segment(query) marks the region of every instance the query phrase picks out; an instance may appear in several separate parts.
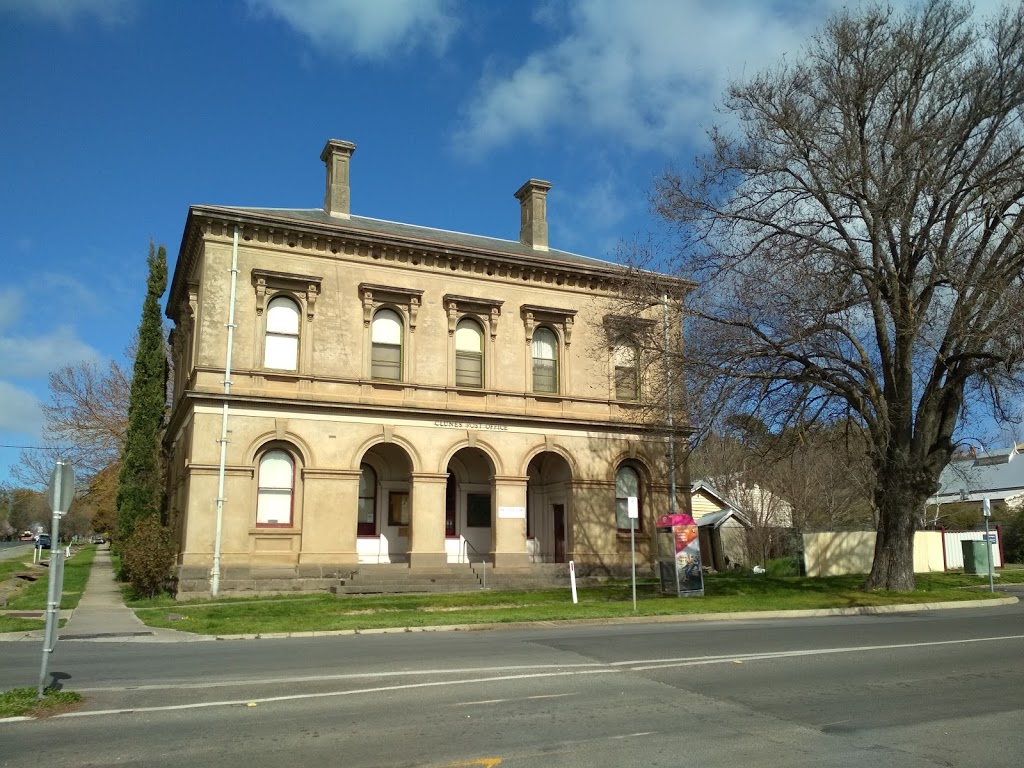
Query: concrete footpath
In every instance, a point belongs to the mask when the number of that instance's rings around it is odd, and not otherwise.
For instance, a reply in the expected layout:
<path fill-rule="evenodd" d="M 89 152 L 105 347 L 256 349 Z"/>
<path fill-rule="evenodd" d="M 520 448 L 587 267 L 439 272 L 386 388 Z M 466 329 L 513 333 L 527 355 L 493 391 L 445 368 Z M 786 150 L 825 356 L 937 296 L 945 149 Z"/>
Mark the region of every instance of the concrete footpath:
<path fill-rule="evenodd" d="M 58 633 L 58 641 L 126 642 L 183 642 L 213 640 L 213 637 L 186 632 L 148 627 L 124 604 L 120 588 L 114 577 L 110 556 L 109 545 L 96 550 L 87 584 L 78 606 L 73 610 L 66 624 Z M 42 640 L 43 629 L 25 632 L 0 633 L 0 640 Z M 69 611 L 63 610 L 62 617 L 67 615 Z"/>

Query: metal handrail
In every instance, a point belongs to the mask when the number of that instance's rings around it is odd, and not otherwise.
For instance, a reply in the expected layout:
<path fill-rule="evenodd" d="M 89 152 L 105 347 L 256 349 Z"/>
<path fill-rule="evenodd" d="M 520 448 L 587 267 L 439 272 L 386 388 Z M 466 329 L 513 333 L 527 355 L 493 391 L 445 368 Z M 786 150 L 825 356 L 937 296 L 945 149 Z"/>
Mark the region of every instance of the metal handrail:
<path fill-rule="evenodd" d="M 478 550 L 463 536 L 462 541 L 464 545 L 464 552 L 466 547 L 467 548 L 471 549 L 481 557 L 481 561 L 484 566 L 483 570 L 482 589 L 486 589 L 486 560 L 483 553 Z M 472 563 L 467 552 L 465 552 L 466 561 L 472 569 Z"/>

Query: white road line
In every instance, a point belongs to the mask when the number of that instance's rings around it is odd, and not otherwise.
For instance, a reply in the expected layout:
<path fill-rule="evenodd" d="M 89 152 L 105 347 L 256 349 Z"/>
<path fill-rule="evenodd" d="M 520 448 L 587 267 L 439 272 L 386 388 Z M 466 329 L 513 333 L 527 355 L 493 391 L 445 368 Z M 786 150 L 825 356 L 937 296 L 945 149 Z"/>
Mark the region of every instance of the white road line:
<path fill-rule="evenodd" d="M 561 665 L 521 667 L 504 667 L 477 669 L 385 673 L 378 675 L 371 673 L 308 678 L 312 680 L 334 680 L 416 674 L 450 674 L 525 669 L 551 669 L 531 673 L 502 675 L 480 678 L 449 680 L 402 684 L 344 691 L 334 691 L 248 699 L 241 699 L 174 705 L 63 713 L 53 718 L 88 717 L 116 714 L 158 712 L 270 703 L 367 694 L 424 688 L 482 684 L 495 682 L 643 671 L 662 668 L 728 663 L 738 660 L 748 661 L 847 653 L 857 653 L 991 642 L 1024 641 L 1024 634 L 993 637 L 911 643 L 744 654 L 634 661 L 586 665 Z M 145 690 L 149 687 L 140 687 L 133 689 L 90 689 L 94 691 L 127 690 Z"/>

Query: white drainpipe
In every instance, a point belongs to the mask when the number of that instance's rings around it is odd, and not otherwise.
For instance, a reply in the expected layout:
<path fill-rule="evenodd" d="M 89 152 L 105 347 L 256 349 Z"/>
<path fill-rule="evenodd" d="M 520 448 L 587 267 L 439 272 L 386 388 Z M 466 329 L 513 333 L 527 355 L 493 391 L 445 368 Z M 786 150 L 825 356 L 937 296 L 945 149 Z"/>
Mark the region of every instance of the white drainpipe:
<path fill-rule="evenodd" d="M 229 413 L 228 398 L 224 399 L 222 413 L 222 427 L 220 441 L 220 455 L 218 475 L 218 490 L 216 502 L 216 523 L 213 562 L 211 578 L 211 594 L 215 597 L 219 595 L 222 534 L 225 486 L 226 455 L 228 439 L 228 419 Z M 233 341 L 236 286 L 237 282 L 238 238 L 238 226 L 235 224 L 233 236 L 231 274 L 228 321 L 226 326 L 227 330 L 227 347 L 225 365 L 224 392 L 226 396 L 230 394 Z"/>
<path fill-rule="evenodd" d="M 673 420 L 673 405 L 672 401 L 673 393 L 672 368 L 671 361 L 669 357 L 669 328 L 667 294 L 663 294 L 663 315 L 665 359 L 668 363 L 666 373 L 667 377 L 666 398 L 667 424 L 669 432 L 669 443 L 668 447 L 669 455 L 670 481 L 670 514 L 675 514 L 677 509 L 676 469 L 675 456 L 675 446 Z"/>

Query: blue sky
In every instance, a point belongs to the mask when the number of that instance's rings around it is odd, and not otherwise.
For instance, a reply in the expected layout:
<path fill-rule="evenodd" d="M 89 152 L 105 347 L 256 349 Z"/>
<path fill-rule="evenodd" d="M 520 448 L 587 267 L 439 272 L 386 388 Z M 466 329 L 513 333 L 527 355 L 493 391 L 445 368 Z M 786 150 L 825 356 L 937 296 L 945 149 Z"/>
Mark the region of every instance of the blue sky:
<path fill-rule="evenodd" d="M 48 372 L 64 363 L 120 357 L 138 323 L 145 284 L 145 259 L 150 239 L 166 245 L 173 265 L 189 204 L 289 207 L 322 206 L 324 170 L 318 155 L 328 137 L 357 143 L 352 169 L 352 212 L 361 215 L 517 240 L 520 211 L 512 193 L 530 176 L 550 180 L 549 217 L 551 247 L 611 259 L 618 244 L 656 229 L 646 200 L 653 181 L 667 165 L 692 163 L 725 85 L 791 54 L 842 0 L 552 0 L 545 2 L 454 0 L 180 0 L 0 0 L 0 445 L 39 445 Z M 6 480 L 20 450 L 0 449 L 0 482 Z"/>

